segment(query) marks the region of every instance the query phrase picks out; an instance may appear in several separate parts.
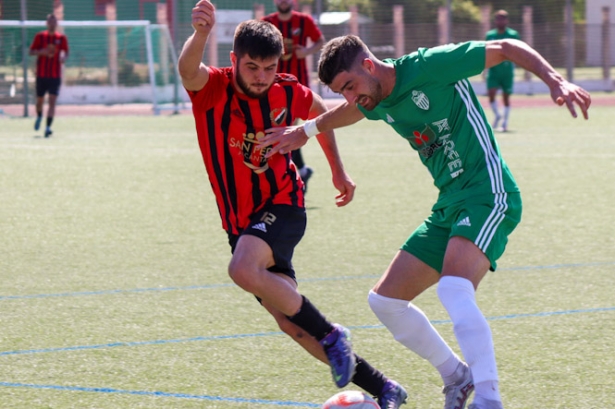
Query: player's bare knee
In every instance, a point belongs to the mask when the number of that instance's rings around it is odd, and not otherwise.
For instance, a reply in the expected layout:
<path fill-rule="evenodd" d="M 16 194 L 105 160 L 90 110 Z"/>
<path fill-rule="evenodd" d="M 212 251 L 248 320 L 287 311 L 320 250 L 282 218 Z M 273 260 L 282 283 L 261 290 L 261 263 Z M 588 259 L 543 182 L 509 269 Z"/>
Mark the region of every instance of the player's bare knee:
<path fill-rule="evenodd" d="M 255 272 L 253 267 L 237 261 L 231 260 L 228 269 L 228 273 L 233 282 L 246 291 L 253 293 L 253 289 L 257 276 L 256 272 Z"/>

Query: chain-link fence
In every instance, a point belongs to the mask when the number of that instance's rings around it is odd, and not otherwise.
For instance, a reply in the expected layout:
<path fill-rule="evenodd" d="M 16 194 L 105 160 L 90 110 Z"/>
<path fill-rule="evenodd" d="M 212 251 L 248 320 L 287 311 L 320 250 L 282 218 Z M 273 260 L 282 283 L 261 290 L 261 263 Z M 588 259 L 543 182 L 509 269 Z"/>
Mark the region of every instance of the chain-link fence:
<path fill-rule="evenodd" d="M 313 15 L 326 39 L 351 33 L 359 35 L 378 58 L 394 58 L 422 47 L 432 47 L 443 43 L 485 39 L 485 32 L 493 27 L 493 6 L 481 6 L 472 18 L 467 18 L 462 22 L 456 20 L 449 9 L 442 6 L 418 22 L 408 18 L 408 6 L 377 7 L 369 13 L 362 13 L 355 7 L 340 11 L 325 7 L 325 12 L 315 14 L 319 0 L 311 4 L 303 4 L 296 7 Z M 615 60 L 615 2 L 611 8 L 600 3 L 594 10 L 587 8 L 585 23 L 573 23 L 567 10 L 560 9 L 546 10 L 540 9 L 541 16 L 550 13 L 561 21 L 536 21 L 531 2 L 522 8 L 511 13 L 510 26 L 519 32 L 522 39 L 531 45 L 565 76 L 593 91 L 612 91 Z M 43 21 L 49 12 L 58 16 L 60 28 L 63 21 L 146 20 L 153 24 L 168 25 L 175 51 L 180 50 L 184 41 L 192 32 L 190 12 L 196 0 L 0 0 L 0 21 L 38 20 Z M 133 87 L 149 81 L 142 38 L 138 28 L 117 31 L 116 44 L 123 50 L 115 67 L 119 72 L 119 80 L 114 84 L 108 57 L 110 44 L 107 29 L 100 31 L 66 28 L 71 51 L 65 66 L 63 83 L 65 87 L 81 85 L 112 85 L 122 87 Z M 28 48 L 38 28 L 0 27 L 0 103 L 20 103 L 23 99 L 21 92 L 25 81 L 32 83 L 28 89 L 33 90 L 35 58 L 28 55 Z M 255 3 L 251 0 L 228 0 L 223 2 L 214 0 L 217 8 L 217 29 L 215 39 L 209 42 L 204 55 L 204 62 L 211 65 L 226 66 L 230 64 L 228 56 L 231 49 L 234 29 L 240 21 L 274 11 L 273 1 Z M 518 68 L 516 72 L 516 92 L 527 93 L 542 92 L 539 81 Z M 313 88 L 323 91 L 319 85 L 315 71 L 318 58 L 317 54 L 308 59 Z M 480 76 L 471 80 L 479 93 L 483 80 Z M 154 47 L 155 58 L 163 47 Z M 173 64 L 166 55 L 159 60 Z"/>

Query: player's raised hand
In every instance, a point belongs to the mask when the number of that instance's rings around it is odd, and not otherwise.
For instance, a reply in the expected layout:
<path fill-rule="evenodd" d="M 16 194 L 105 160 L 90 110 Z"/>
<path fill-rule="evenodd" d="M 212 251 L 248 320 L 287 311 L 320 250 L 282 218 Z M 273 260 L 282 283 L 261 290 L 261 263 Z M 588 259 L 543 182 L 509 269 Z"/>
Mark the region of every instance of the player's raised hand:
<path fill-rule="evenodd" d="M 192 11 L 192 26 L 196 32 L 204 34 L 209 34 L 215 23 L 215 8 L 213 4 L 208 0 L 199 0 L 196 4 Z"/>
<path fill-rule="evenodd" d="M 575 102 L 581 110 L 585 119 L 588 119 L 588 112 L 591 102 L 591 96 L 586 90 L 576 85 L 564 80 L 551 89 L 551 96 L 554 102 L 560 106 L 565 104 L 574 118 L 577 117 L 575 106 Z"/>

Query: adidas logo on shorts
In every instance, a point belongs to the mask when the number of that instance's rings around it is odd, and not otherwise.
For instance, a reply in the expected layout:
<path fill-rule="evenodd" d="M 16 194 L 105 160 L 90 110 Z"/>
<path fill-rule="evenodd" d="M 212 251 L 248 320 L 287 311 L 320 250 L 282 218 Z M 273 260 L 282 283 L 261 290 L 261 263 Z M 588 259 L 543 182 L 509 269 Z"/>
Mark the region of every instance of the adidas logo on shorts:
<path fill-rule="evenodd" d="M 252 226 L 253 229 L 256 229 L 261 231 L 267 233 L 267 231 L 266 226 L 264 222 L 260 222 L 262 223 L 258 223 Z"/>
<path fill-rule="evenodd" d="M 457 223 L 457 226 L 464 226 L 471 227 L 471 225 L 469 217 L 466 217 Z"/>

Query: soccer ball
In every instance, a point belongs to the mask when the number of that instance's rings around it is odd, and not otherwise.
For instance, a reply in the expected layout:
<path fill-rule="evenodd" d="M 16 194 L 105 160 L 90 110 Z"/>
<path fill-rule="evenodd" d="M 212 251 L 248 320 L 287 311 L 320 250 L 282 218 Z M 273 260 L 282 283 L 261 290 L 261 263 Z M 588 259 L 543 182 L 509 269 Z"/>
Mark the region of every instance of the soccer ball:
<path fill-rule="evenodd" d="M 322 407 L 322 409 L 380 409 L 380 407 L 375 400 L 363 392 L 357 391 L 342 391 L 333 396 L 326 401 Z"/>

